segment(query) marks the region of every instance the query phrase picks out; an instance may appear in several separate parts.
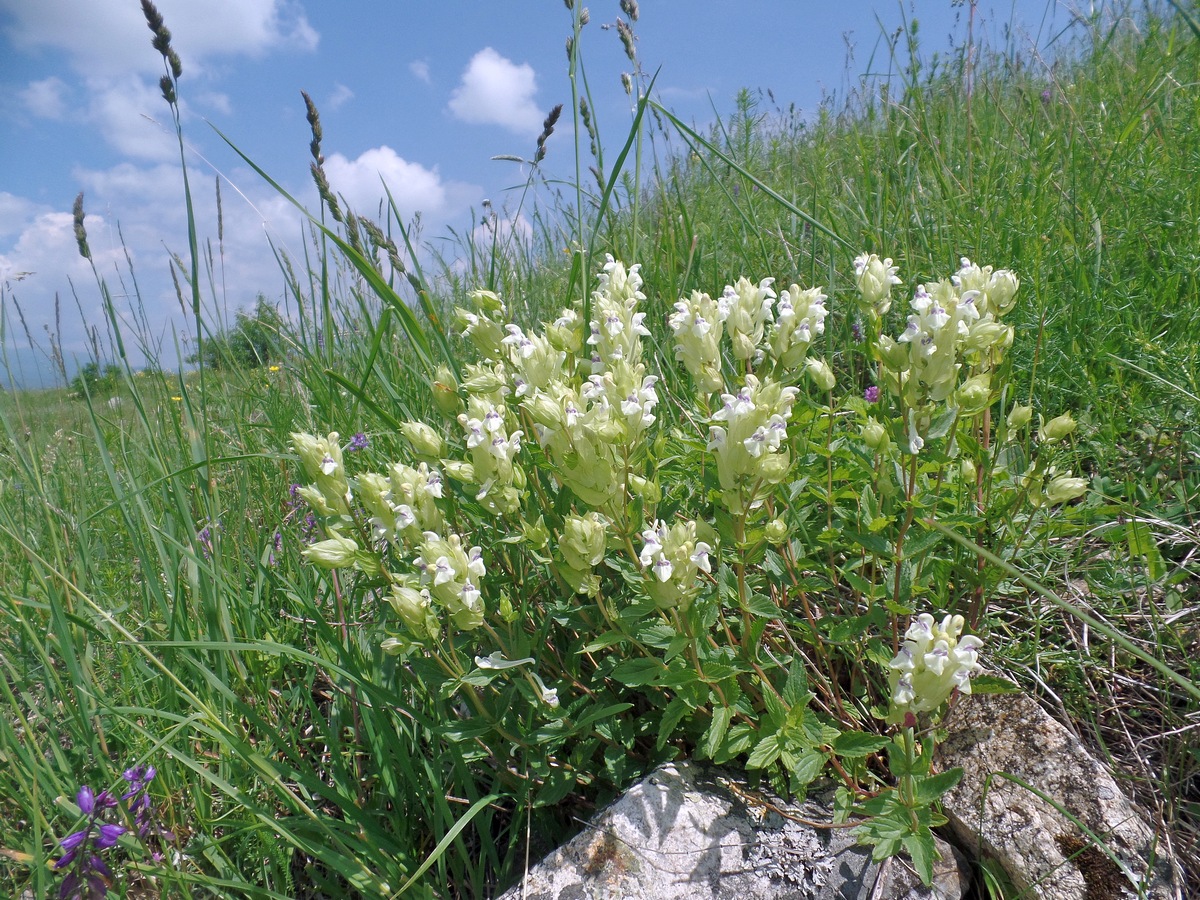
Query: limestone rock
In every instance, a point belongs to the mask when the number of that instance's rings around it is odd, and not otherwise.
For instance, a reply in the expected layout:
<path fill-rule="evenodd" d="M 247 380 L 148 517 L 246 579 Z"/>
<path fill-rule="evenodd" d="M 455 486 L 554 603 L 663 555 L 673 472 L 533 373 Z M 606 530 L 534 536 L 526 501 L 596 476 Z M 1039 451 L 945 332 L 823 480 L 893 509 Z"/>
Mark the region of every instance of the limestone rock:
<path fill-rule="evenodd" d="M 576 837 L 533 868 L 524 881 L 503 895 L 501 900 L 762 900 L 773 898 L 813 900 L 949 900 L 963 897 L 970 877 L 957 852 L 941 840 L 933 888 L 928 890 L 901 859 L 871 863 L 869 849 L 856 845 L 849 829 L 812 826 L 831 822 L 831 811 L 812 800 L 795 806 L 748 788 L 737 775 L 682 762 L 661 767 L 629 790 Z"/>
<path fill-rule="evenodd" d="M 939 768 L 963 767 L 964 778 L 942 801 L 961 849 L 997 860 L 1024 897 L 1052 900 L 1106 900 L 1139 896 L 1129 874 L 1140 880 L 1140 888 L 1150 900 L 1179 900 L 1181 894 L 1176 867 L 1147 816 L 1124 796 L 1107 768 L 1091 757 L 1070 732 L 1045 713 L 1032 698 L 1017 694 L 966 697 L 956 704 L 947 719 L 948 738 L 937 749 Z M 1047 796 L 1090 829 L 1122 861 L 1125 871 L 1095 846 L 1078 826 L 1033 791 Z M 997 773 L 1006 773 L 1035 789 L 1029 789 Z"/>

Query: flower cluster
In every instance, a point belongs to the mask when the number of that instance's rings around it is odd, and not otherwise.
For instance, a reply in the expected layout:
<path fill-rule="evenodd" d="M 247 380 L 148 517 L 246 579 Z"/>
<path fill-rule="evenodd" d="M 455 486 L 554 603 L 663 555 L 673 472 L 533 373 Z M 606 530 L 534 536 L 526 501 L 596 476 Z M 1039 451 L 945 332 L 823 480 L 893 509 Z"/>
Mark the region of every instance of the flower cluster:
<path fill-rule="evenodd" d="M 59 843 L 65 854 L 53 864 L 56 871 L 73 867 L 60 884 L 58 895 L 61 900 L 104 900 L 113 881 L 112 870 L 102 858 L 101 852 L 115 846 L 119 837 L 127 831 L 121 824 L 102 822 L 104 813 L 117 807 L 117 801 L 105 790 L 96 795 L 88 785 L 83 785 L 76 794 L 76 801 L 81 813 L 86 817 L 84 826 L 63 838 Z"/>
<path fill-rule="evenodd" d="M 479 396 L 472 396 L 468 402 L 467 412 L 459 414 L 458 421 L 465 435 L 465 443 L 471 462 L 448 469 L 449 473 L 457 479 L 474 485 L 478 488 L 476 497 L 491 513 L 510 514 L 517 511 L 525 482 L 523 474 L 513 461 L 520 448 L 523 435 L 521 430 L 510 430 L 504 405 Z"/>
<path fill-rule="evenodd" d="M 156 767 L 149 765 L 138 765 L 123 771 L 123 777 L 129 786 L 127 791 L 121 796 L 121 800 L 126 802 L 128 811 L 134 816 L 134 823 L 138 838 L 144 841 L 153 836 L 161 841 L 174 842 L 175 834 L 156 819 L 149 791 L 150 784 L 156 775 Z M 151 854 L 156 861 L 161 861 L 163 855 L 155 849 Z"/>
<path fill-rule="evenodd" d="M 754 374 L 748 374 L 736 394 L 722 394 L 722 408 L 713 414 L 710 429 L 708 449 L 716 453 L 719 482 L 723 493 L 723 501 L 731 512 L 738 514 L 761 505 L 767 489 L 783 480 L 791 463 L 786 443 L 788 418 L 799 391 L 794 385 L 785 387 L 773 380 L 760 381 Z"/>
<path fill-rule="evenodd" d="M 338 442 L 339 436 L 336 431 L 323 438 L 303 433 L 291 433 L 293 446 L 299 457 L 304 472 L 310 483 L 299 488 L 299 494 L 317 514 L 326 517 L 334 517 L 348 514 L 349 487 L 344 467 L 342 450 Z"/>
<path fill-rule="evenodd" d="M 427 532 L 414 565 L 418 571 L 421 589 L 419 607 L 423 616 L 431 604 L 446 610 L 457 628 L 468 631 L 483 625 L 485 610 L 479 585 L 486 572 L 480 546 L 464 549 L 461 536 L 451 533 L 444 539 L 434 532 Z M 411 602 L 410 587 L 396 587 L 393 595 L 402 597 L 404 602 Z M 397 607 L 407 624 L 416 617 L 411 610 L 407 615 Z"/>
<path fill-rule="evenodd" d="M 711 571 L 710 553 L 713 549 L 707 542 L 697 539 L 697 523 L 693 520 L 677 522 L 668 527 L 663 520 L 657 520 L 641 534 L 643 545 L 639 558 L 642 567 L 648 570 L 647 591 L 659 608 L 688 607 L 699 593 L 702 586 L 699 573 Z"/>
<path fill-rule="evenodd" d="M 401 462 L 392 465 L 389 478 L 376 473 L 364 473 L 356 479 L 359 497 L 367 512 L 374 536 L 392 543 L 405 543 L 409 546 L 417 545 L 425 531 L 441 531 L 443 519 L 436 501 L 443 497 L 443 479 L 439 470 L 422 461 L 414 468 Z"/>
<path fill-rule="evenodd" d="M 908 451 L 916 455 L 923 447 L 936 406 L 942 403 L 964 416 L 977 415 L 992 404 L 991 372 L 1013 341 L 1013 328 L 1000 322 L 999 317 L 1012 308 L 1019 281 L 1010 271 L 979 267 L 963 257 L 958 273 L 948 280 L 917 286 L 912 299 L 906 329 L 896 340 L 881 334 L 877 346 L 884 384 L 904 408 Z M 872 269 L 882 267 L 895 274 L 889 259 L 881 263 L 874 257 L 860 257 L 859 287 L 864 304 L 881 310 L 883 283 Z M 965 365 L 969 374 L 960 384 L 960 375 Z"/>
<path fill-rule="evenodd" d="M 581 516 L 573 514 L 566 517 L 559 537 L 558 548 L 562 563 L 559 570 L 565 580 L 576 592 L 593 595 L 599 591 L 599 580 L 592 571 L 604 558 L 606 554 L 610 524 L 608 518 L 594 511 Z"/>
<path fill-rule="evenodd" d="M 946 615 L 939 625 L 931 614 L 923 613 L 906 630 L 902 647 L 888 665 L 892 707 L 888 720 L 895 723 L 909 723 L 913 713 L 936 711 L 956 690 L 965 694 L 971 692 L 970 678 L 981 671 L 977 656 L 983 642 L 974 635 L 961 635 L 966 620 L 960 615 Z"/>
<path fill-rule="evenodd" d="M 863 253 L 854 260 L 854 266 L 857 288 L 860 294 L 863 311 L 871 318 L 876 321 L 889 311 L 891 304 L 891 287 L 903 283 L 897 275 L 898 267 L 894 266 L 891 258 L 881 259 L 876 255 Z"/>

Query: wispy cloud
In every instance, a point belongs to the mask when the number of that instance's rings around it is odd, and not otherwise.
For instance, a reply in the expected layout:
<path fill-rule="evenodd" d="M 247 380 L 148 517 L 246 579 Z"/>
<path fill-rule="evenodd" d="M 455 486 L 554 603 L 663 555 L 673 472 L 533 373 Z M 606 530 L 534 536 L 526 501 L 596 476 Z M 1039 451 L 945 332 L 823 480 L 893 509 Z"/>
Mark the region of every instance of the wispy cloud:
<path fill-rule="evenodd" d="M 331 111 L 336 110 L 355 97 L 354 92 L 344 84 L 338 83 L 330 96 L 325 102 L 324 107 Z"/>
<path fill-rule="evenodd" d="M 545 116 L 532 99 L 537 91 L 535 71 L 529 64 L 515 64 L 488 46 L 474 55 L 463 74 L 459 86 L 453 91 L 448 108 L 458 119 L 471 124 L 490 124 L 499 125 L 521 135 L 537 134 Z"/>
<path fill-rule="evenodd" d="M 65 82 L 54 76 L 31 82 L 19 93 L 18 98 L 23 106 L 31 113 L 37 117 L 55 120 L 62 120 L 66 115 L 68 87 Z"/>
<path fill-rule="evenodd" d="M 161 60 L 150 46 L 150 39 L 138 4 L 124 0 L 90 0 L 83 6 L 76 0 L 0 0 L 0 10 L 9 15 L 8 36 L 18 47 L 31 48 L 55 47 L 66 52 L 74 69 L 89 76 L 114 76 L 134 71 L 150 74 L 161 71 Z M 207 58 L 218 56 L 256 55 L 281 45 L 312 51 L 320 39 L 298 5 L 278 0 L 207 0 L 203 4 L 186 0 L 160 0 L 158 5 L 174 38 L 174 45 L 184 60 L 185 70 Z"/>
<path fill-rule="evenodd" d="M 415 60 L 409 63 L 408 67 L 411 74 L 420 81 L 426 84 L 432 84 L 432 79 L 429 64 L 423 60 Z"/>

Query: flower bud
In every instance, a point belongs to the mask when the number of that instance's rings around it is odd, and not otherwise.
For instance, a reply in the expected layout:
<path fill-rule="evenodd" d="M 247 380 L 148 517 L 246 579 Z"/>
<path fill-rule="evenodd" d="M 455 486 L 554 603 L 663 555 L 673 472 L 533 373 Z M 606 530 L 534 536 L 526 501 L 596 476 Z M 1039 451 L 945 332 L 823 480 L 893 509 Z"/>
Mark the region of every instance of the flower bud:
<path fill-rule="evenodd" d="M 854 260 L 857 287 L 861 295 L 863 307 L 875 318 L 884 315 L 891 308 L 891 287 L 902 283 L 896 274 L 898 268 L 892 265 L 892 258 L 880 259 L 877 255 L 864 253 Z"/>
<path fill-rule="evenodd" d="M 867 446 L 874 450 L 879 451 L 885 450 L 890 443 L 890 438 L 887 428 L 873 417 L 870 417 L 861 429 L 861 435 Z"/>
<path fill-rule="evenodd" d="M 1056 442 L 1066 437 L 1075 431 L 1077 424 L 1068 412 L 1042 424 L 1039 429 L 1039 439 L 1046 444 Z"/>
<path fill-rule="evenodd" d="M 464 390 L 471 394 L 493 394 L 501 390 L 505 385 L 505 380 L 494 370 L 480 366 L 469 367 L 472 375 L 463 381 L 462 386 Z"/>
<path fill-rule="evenodd" d="M 834 374 L 830 366 L 822 359 L 810 358 L 805 361 L 805 368 L 808 375 L 819 389 L 828 392 L 834 388 L 836 381 Z"/>
<path fill-rule="evenodd" d="M 781 544 L 788 538 L 788 528 L 785 522 L 780 518 L 774 518 L 765 526 L 764 535 L 768 543 L 776 546 Z"/>
<path fill-rule="evenodd" d="M 956 392 L 955 399 L 963 415 L 971 416 L 981 412 L 989 406 L 991 397 L 990 378 L 987 374 L 980 374 L 972 377 L 962 384 Z"/>
<path fill-rule="evenodd" d="M 880 335 L 877 344 L 877 352 L 881 361 L 886 368 L 895 372 L 903 372 L 909 369 L 911 364 L 908 346 L 903 343 L 895 341 L 886 335 Z"/>
<path fill-rule="evenodd" d="M 329 539 L 313 543 L 303 551 L 302 555 L 315 565 L 328 569 L 344 568 L 354 564 L 359 548 L 355 540 L 334 534 Z"/>
<path fill-rule="evenodd" d="M 997 316 L 1002 315 L 1011 309 L 1015 303 L 1015 294 L 1019 287 L 1020 281 L 1011 270 L 1003 269 L 992 273 L 985 290 L 987 295 L 989 305 Z"/>
<path fill-rule="evenodd" d="M 1032 406 L 1024 406 L 1017 404 L 1012 407 L 1006 419 L 1007 426 L 1010 431 L 1016 431 L 1021 429 L 1031 421 L 1032 415 Z"/>
<path fill-rule="evenodd" d="M 428 590 L 423 589 L 419 590 L 407 585 L 393 585 L 387 599 L 412 634 L 420 639 L 429 636 L 425 621 L 431 613 L 431 600 Z"/>
<path fill-rule="evenodd" d="M 660 487 L 656 482 L 637 475 L 630 475 L 629 482 L 629 488 L 634 495 L 640 497 L 650 504 L 656 504 L 660 501 L 662 496 Z"/>
<path fill-rule="evenodd" d="M 435 460 L 441 457 L 444 448 L 442 438 L 429 426 L 423 423 L 410 421 L 399 424 L 399 429 L 402 435 L 409 443 L 418 457 Z"/>
<path fill-rule="evenodd" d="M 456 416 L 461 410 L 463 405 L 457 391 L 457 382 L 454 375 L 447 366 L 441 365 L 435 372 L 433 384 L 433 397 L 435 404 L 442 413 L 449 416 Z"/>
<path fill-rule="evenodd" d="M 596 512 L 592 512 L 585 516 L 568 516 L 564 523 L 558 546 L 564 562 L 571 568 L 584 573 L 599 564 L 604 558 L 606 549 L 608 521 L 604 516 Z"/>
<path fill-rule="evenodd" d="M 441 462 L 443 470 L 448 476 L 460 482 L 470 484 L 475 482 L 475 470 L 472 464 L 460 461 L 448 459 L 443 459 Z"/>
<path fill-rule="evenodd" d="M 1044 491 L 1046 502 L 1052 505 L 1064 503 L 1082 496 L 1087 492 L 1088 482 L 1085 478 L 1065 476 L 1056 476 L 1050 480 Z"/>

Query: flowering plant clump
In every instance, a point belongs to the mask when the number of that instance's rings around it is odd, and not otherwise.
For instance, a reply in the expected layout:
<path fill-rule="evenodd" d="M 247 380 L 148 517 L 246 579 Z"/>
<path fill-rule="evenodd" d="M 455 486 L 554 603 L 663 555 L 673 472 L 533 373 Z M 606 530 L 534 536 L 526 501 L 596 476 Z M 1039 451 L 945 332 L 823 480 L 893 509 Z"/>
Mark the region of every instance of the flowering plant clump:
<path fill-rule="evenodd" d="M 87 785 L 80 786 L 75 799 L 80 813 L 84 818 L 83 825 L 60 840 L 59 845 L 63 853 L 53 866 L 56 871 L 67 871 L 56 894 L 62 900 L 103 900 L 114 885 L 114 872 L 106 856 L 128 830 L 124 824 L 106 820 L 119 811 L 122 801 L 133 818 L 135 835 L 156 862 L 161 862 L 163 858 L 159 848 L 162 842 L 174 842 L 175 835 L 157 820 L 149 788 L 156 774 L 154 766 L 135 766 L 122 773 L 129 789 L 117 799 L 107 789 L 97 793 Z"/>
<path fill-rule="evenodd" d="M 339 592 L 383 599 L 394 613 L 382 644 L 425 695 L 441 703 L 468 759 L 523 759 L 501 774 L 538 804 L 550 804 L 574 788 L 597 791 L 680 753 L 763 769 L 779 791 L 801 792 L 822 774 L 837 779 L 845 807 L 888 819 L 880 797 L 909 811 L 939 795 L 942 784 L 913 791 L 915 717 L 934 715 L 979 672 L 980 639 L 962 635 L 968 613 L 973 624 L 1000 574 L 928 525 L 939 518 L 970 531 L 990 509 L 1022 533 L 1087 488 L 1081 479 L 1056 473 L 1074 422 L 1055 417 L 1031 434 L 1032 407 L 1015 403 L 1005 356 L 1017 333 L 1002 318 L 1015 306 L 1017 276 L 964 260 L 951 278 L 917 283 L 903 325 L 889 333 L 893 290 L 902 284 L 892 260 L 865 254 L 855 261 L 850 313 L 866 320 L 848 358 L 835 359 L 825 344 L 828 289 L 741 278 L 714 297 L 699 290 L 673 301 L 647 297 L 641 269 L 607 257 L 592 294 L 539 327 L 511 321 L 507 302 L 496 292 L 476 290 L 452 317 L 468 359 L 448 354 L 431 379 L 434 417 L 401 423 L 382 471 L 370 471 L 372 455 L 389 452 L 384 434 L 342 446 L 338 434 L 291 436 L 305 482 L 299 489 L 322 533 L 303 553 L 318 569 L 343 571 Z M 893 841 L 886 830 L 861 832 L 881 853 L 925 851 L 930 815 Z M 910 762 L 888 786 L 868 760 L 881 752 Z M 347 473 L 342 456 L 353 448 L 362 468 Z M 885 722 L 900 732 L 891 740 L 878 733 Z"/>

